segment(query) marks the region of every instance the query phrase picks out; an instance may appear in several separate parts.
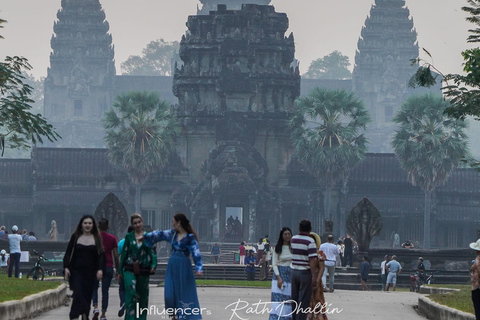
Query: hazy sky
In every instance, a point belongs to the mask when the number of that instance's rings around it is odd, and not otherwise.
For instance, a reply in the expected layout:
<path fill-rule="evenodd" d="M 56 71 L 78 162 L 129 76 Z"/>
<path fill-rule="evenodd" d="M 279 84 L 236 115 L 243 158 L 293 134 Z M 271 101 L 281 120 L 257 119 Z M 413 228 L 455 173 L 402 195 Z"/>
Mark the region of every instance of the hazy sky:
<path fill-rule="evenodd" d="M 290 20 L 290 30 L 294 33 L 296 45 L 296 58 L 300 60 L 301 73 L 305 72 L 311 61 L 337 50 L 350 57 L 350 61 L 353 65 L 358 38 L 374 0 L 271 0 L 277 12 L 286 12 Z M 185 25 L 188 15 L 196 14 L 196 6 L 201 4 L 196 0 L 100 0 L 106 14 L 115 47 L 117 75 L 121 73 L 120 63 L 126 60 L 129 55 L 139 54 L 148 42 L 160 38 L 170 41 L 179 40 L 186 29 Z M 32 72 L 36 77 L 45 76 L 49 64 L 50 42 L 57 11 L 61 6 L 61 0 L 0 0 L 0 17 L 8 21 L 0 33 L 5 39 L 0 41 L 0 60 L 7 55 L 19 55 L 27 57 L 34 68 Z M 463 0 L 406 0 L 418 34 L 419 46 L 427 49 L 434 57 L 434 63 L 444 72 L 460 72 L 462 60 L 460 52 L 468 47 L 466 40 L 470 24 L 465 21 L 466 14 L 459 8 L 467 3 Z"/>

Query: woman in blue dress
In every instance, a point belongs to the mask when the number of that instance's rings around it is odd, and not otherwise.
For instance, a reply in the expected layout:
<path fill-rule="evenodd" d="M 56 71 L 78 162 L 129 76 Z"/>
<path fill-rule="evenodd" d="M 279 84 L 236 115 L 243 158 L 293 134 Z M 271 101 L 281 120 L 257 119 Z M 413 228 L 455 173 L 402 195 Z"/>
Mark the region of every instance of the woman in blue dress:
<path fill-rule="evenodd" d="M 165 308 L 167 313 L 175 319 L 182 320 L 193 320 L 202 319 L 197 293 L 195 280 L 191 265 L 190 254 L 192 255 L 195 265 L 196 275 L 203 275 L 203 268 L 202 261 L 198 244 L 198 238 L 189 221 L 183 213 L 178 213 L 173 216 L 172 223 L 173 229 L 161 231 L 157 230 L 144 235 L 145 245 L 152 247 L 156 242 L 163 241 L 167 241 L 171 243 L 172 251 L 167 267 L 165 279 Z"/>

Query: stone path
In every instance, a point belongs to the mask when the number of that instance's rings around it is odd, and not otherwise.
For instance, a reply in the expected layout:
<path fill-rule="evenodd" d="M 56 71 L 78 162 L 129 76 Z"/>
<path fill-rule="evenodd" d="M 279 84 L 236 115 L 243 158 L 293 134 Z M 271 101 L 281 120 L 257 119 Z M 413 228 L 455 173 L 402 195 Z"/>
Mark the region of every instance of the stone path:
<path fill-rule="evenodd" d="M 359 319 L 363 320 L 380 319 L 396 320 L 405 319 L 412 320 L 425 319 L 416 313 L 413 306 L 417 305 L 418 294 L 407 292 L 386 292 L 373 291 L 367 292 L 357 291 L 335 290 L 335 293 L 326 293 L 326 299 L 331 312 L 336 308 L 341 312 L 329 314 L 329 319 Z M 199 287 L 198 291 L 201 308 L 206 308 L 203 319 L 208 320 L 268 320 L 268 313 L 265 309 L 269 306 L 261 303 L 270 301 L 270 289 L 205 287 Z M 69 304 L 44 313 L 34 319 L 38 320 L 68 320 Z M 119 301 L 118 296 L 118 287 L 112 287 L 110 293 L 110 305 L 107 315 L 108 320 L 118 319 L 117 314 Z M 150 286 L 150 304 L 159 310 L 163 310 L 163 287 Z M 149 320 L 160 320 L 169 319 L 168 317 L 156 314 L 148 316 Z"/>

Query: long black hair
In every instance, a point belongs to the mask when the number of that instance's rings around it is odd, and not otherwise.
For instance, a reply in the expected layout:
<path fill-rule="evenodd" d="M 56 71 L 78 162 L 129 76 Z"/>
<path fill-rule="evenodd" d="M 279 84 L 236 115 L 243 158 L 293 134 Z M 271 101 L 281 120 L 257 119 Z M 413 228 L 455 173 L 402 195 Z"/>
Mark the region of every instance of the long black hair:
<path fill-rule="evenodd" d="M 104 252 L 102 244 L 102 239 L 99 233 L 94 217 L 91 215 L 84 215 L 80 220 L 76 228 L 70 237 L 75 239 L 75 244 L 78 239 L 83 233 L 82 225 L 84 220 L 89 218 L 93 221 L 93 226 L 91 232 L 94 237 L 97 250 L 98 253 L 100 254 Z"/>
<path fill-rule="evenodd" d="M 279 256 L 282 252 L 283 240 L 283 235 L 285 231 L 289 231 L 293 236 L 293 234 L 290 228 L 286 227 L 283 227 L 280 232 L 279 237 L 279 238 L 275 247 L 275 251 Z M 289 242 L 289 246 L 291 252 L 291 245 Z"/>
<path fill-rule="evenodd" d="M 198 238 L 197 234 L 191 225 L 189 220 L 188 219 L 185 214 L 181 213 L 176 213 L 174 216 L 174 220 L 180 223 L 183 229 L 189 234 L 193 234 L 198 242 L 199 241 Z"/>

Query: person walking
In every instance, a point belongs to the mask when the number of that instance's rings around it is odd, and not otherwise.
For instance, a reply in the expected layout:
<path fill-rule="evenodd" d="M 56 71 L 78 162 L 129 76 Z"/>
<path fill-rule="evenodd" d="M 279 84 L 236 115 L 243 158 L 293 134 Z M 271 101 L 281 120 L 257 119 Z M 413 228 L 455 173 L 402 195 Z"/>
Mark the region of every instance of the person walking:
<path fill-rule="evenodd" d="M 109 300 L 109 290 L 114 274 L 113 266 L 115 265 L 116 273 L 114 278 L 118 278 L 119 262 L 119 257 L 117 249 L 118 247 L 117 238 L 107 232 L 109 228 L 109 222 L 106 218 L 102 218 L 98 223 L 98 226 L 102 240 L 102 244 L 105 255 L 105 259 L 106 263 L 105 272 L 101 281 L 102 299 L 102 313 L 99 320 L 106 320 L 106 312 L 108 308 Z M 94 313 L 93 320 L 97 320 L 99 315 L 98 304 L 98 282 L 93 291 L 93 301 Z"/>
<path fill-rule="evenodd" d="M 71 308 L 69 315 L 70 319 L 76 319 L 80 317 L 87 319 L 90 312 L 90 305 L 92 298 L 93 291 L 97 281 L 101 280 L 103 276 L 103 270 L 105 266 L 105 257 L 102 245 L 102 241 L 93 216 L 89 215 L 83 215 L 70 238 L 63 260 L 65 278 L 69 283 L 70 288 L 73 292 L 73 296 Z"/>
<path fill-rule="evenodd" d="M 346 267 L 344 266 L 352 267 L 353 265 L 353 242 L 349 234 L 347 234 L 345 239 L 344 242 L 344 262 L 343 266 Z"/>
<path fill-rule="evenodd" d="M 480 239 L 475 242 L 470 243 L 469 247 L 474 250 L 475 250 L 476 256 L 475 260 L 470 269 L 470 275 L 472 284 L 471 295 L 475 313 L 476 320 L 480 320 Z"/>
<path fill-rule="evenodd" d="M 360 272 L 361 277 L 361 281 L 362 287 L 364 291 L 368 291 L 370 290 L 368 287 L 367 283 L 369 270 L 370 270 L 370 265 L 368 261 L 368 257 L 367 256 L 363 256 L 362 260 L 361 269 L 361 274 Z"/>
<path fill-rule="evenodd" d="M 292 257 L 291 269 L 292 267 L 291 278 L 292 287 L 291 294 L 291 299 L 294 303 L 294 308 L 292 312 L 292 320 L 307 320 L 307 313 L 302 312 L 300 309 L 305 309 L 309 307 L 312 293 L 312 290 L 316 290 L 317 280 L 317 258 L 318 260 L 316 244 L 314 239 L 309 236 L 312 228 L 310 220 L 302 220 L 299 224 L 299 234 L 292 237 L 291 241 Z"/>
<path fill-rule="evenodd" d="M 118 317 L 123 317 L 123 316 L 125 312 L 125 288 L 124 281 L 123 281 L 119 279 L 119 292 L 120 308 L 118 312 Z M 120 256 L 125 242 L 125 238 L 124 238 L 118 242 L 118 255 Z M 133 226 L 129 225 L 127 230 L 127 234 L 133 231 Z M 117 272 L 118 274 L 119 269 L 118 267 Z"/>
<path fill-rule="evenodd" d="M 245 263 L 245 256 L 246 252 L 245 243 L 243 240 L 240 244 L 239 249 L 239 263 L 240 265 L 244 265 Z"/>
<path fill-rule="evenodd" d="M 321 245 L 319 250 L 324 252 L 326 256 L 325 266 L 326 270 L 323 274 L 322 281 L 325 289 L 326 287 L 326 282 L 327 272 L 328 270 L 329 282 L 329 292 L 334 292 L 334 278 L 335 268 L 337 256 L 339 256 L 339 252 L 337 247 L 334 243 L 334 238 L 331 234 L 326 237 L 328 242 Z"/>
<path fill-rule="evenodd" d="M 380 267 L 381 269 L 381 277 L 382 291 L 385 291 L 386 287 L 387 275 L 388 274 L 386 265 L 389 261 L 389 256 L 387 255 L 384 256 L 384 262 L 383 260 Z"/>
<path fill-rule="evenodd" d="M 172 220 L 173 229 L 160 231 L 158 230 L 145 234 L 144 238 L 147 245 L 151 248 L 156 242 L 163 241 L 167 241 L 171 243 L 172 247 L 171 254 L 167 267 L 165 278 L 165 309 L 172 308 L 177 312 L 171 315 L 176 319 L 186 319 L 191 320 L 202 319 L 198 298 L 195 279 L 189 256 L 192 255 L 195 265 L 195 274 L 199 276 L 203 275 L 203 265 L 198 244 L 198 237 L 186 216 L 182 213 L 176 213 Z"/>
<path fill-rule="evenodd" d="M 215 243 L 213 247 L 212 245 L 211 253 L 213 257 L 213 264 L 218 264 L 218 261 L 220 253 L 220 248 L 218 244 L 219 243 Z"/>
<path fill-rule="evenodd" d="M 397 256 L 393 255 L 390 262 L 387 263 L 387 269 L 388 273 L 387 280 L 386 291 L 388 291 L 391 284 L 393 287 L 393 292 L 396 289 L 397 275 L 401 272 L 402 268 L 400 264 L 397 260 Z"/>
<path fill-rule="evenodd" d="M 253 250 L 249 250 L 249 254 L 245 259 L 246 270 L 245 268 L 246 273 L 247 281 L 255 281 L 255 266 L 257 263 L 257 261 Z"/>
<path fill-rule="evenodd" d="M 124 280 L 125 292 L 125 320 L 142 319 L 146 319 L 148 306 L 149 294 L 149 281 L 150 275 L 155 273 L 155 269 L 157 264 L 157 259 L 151 247 L 147 245 L 144 239 L 145 232 L 143 228 L 143 219 L 139 214 L 135 213 L 130 218 L 130 222 L 134 230 L 125 236 L 125 240 L 120 258 L 119 275 L 120 280 Z M 145 311 L 137 314 L 137 308 Z"/>
<path fill-rule="evenodd" d="M 8 267 L 8 277 L 12 277 L 13 267 L 15 267 L 15 278 L 19 278 L 20 267 L 20 263 L 21 251 L 20 242 L 22 241 L 22 237 L 19 233 L 18 228 L 15 224 L 11 229 L 13 234 L 8 234 L 9 247 L 10 259 L 10 263 Z"/>
<path fill-rule="evenodd" d="M 284 227 L 280 232 L 279 237 L 274 249 L 272 256 L 272 265 L 273 271 L 271 295 L 271 310 L 269 320 L 289 320 L 292 318 L 291 313 L 292 308 L 291 304 L 284 302 L 291 299 L 291 267 L 292 255 L 290 243 L 292 236 L 292 232 L 288 227 Z"/>

